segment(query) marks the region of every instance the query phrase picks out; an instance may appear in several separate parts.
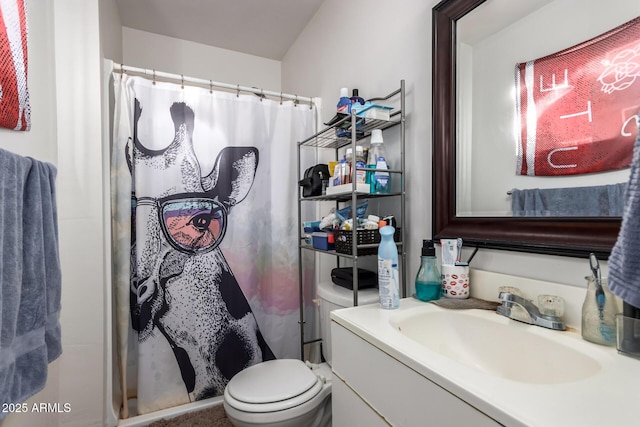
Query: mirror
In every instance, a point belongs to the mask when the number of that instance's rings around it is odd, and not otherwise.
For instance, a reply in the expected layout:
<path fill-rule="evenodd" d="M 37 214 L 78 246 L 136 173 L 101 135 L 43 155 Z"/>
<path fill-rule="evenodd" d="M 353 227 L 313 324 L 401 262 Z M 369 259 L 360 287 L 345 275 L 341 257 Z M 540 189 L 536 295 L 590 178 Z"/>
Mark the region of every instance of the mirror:
<path fill-rule="evenodd" d="M 506 216 L 504 205 L 509 203 L 507 191 L 520 185 L 516 180 L 499 179 L 499 184 L 485 184 L 503 203 L 490 203 L 494 210 L 485 207 L 471 208 L 465 205 L 470 189 L 462 186 L 463 181 L 470 182 L 478 180 L 477 175 L 467 176 L 469 160 L 462 155 L 470 146 L 458 146 L 459 141 L 473 141 L 472 148 L 476 151 L 476 129 L 469 129 L 460 95 L 470 91 L 469 64 L 460 62 L 469 57 L 467 49 L 474 41 L 495 33 L 532 13 L 540 13 L 541 8 L 555 6 L 551 0 L 529 0 L 525 2 L 500 2 L 496 0 L 443 0 L 433 10 L 433 174 L 434 178 L 433 195 L 434 204 L 433 221 L 434 239 L 462 237 L 467 244 L 484 247 L 561 255 L 582 256 L 591 251 L 607 257 L 616 239 L 620 224 L 620 217 L 549 217 L 535 218 Z M 611 9 L 624 10 L 623 23 L 640 15 L 640 9 L 630 0 L 615 0 L 624 3 L 625 7 L 619 8 L 600 2 L 600 7 L 610 15 Z M 607 31 L 599 29 L 594 23 L 601 20 L 602 14 L 590 13 L 590 19 L 594 21 L 586 26 L 593 35 L 575 34 L 576 39 L 570 46 Z M 536 51 L 527 51 L 525 60 L 531 60 L 563 49 L 568 41 L 564 40 L 560 46 L 551 44 Z M 513 126 L 513 113 L 502 122 L 489 124 L 494 129 L 502 127 L 508 130 Z M 612 182 L 627 182 L 628 169 L 613 172 Z M 586 184 L 605 183 L 604 174 L 599 173 L 590 175 Z M 508 4 L 526 4 L 528 11 L 517 11 Z M 487 12 L 490 3 L 501 3 L 498 10 Z M 582 186 L 576 177 L 570 177 L 574 182 L 567 186 Z M 531 178 L 515 176 L 515 167 L 510 165 L 512 178 Z M 508 72 L 512 75 L 516 60 L 511 62 Z M 483 106 L 495 104 L 495 100 L 489 99 Z M 490 162 L 485 168 L 489 171 L 493 168 Z M 565 20 L 576 19 L 569 15 Z M 583 8 L 585 0 L 578 4 Z M 555 42 L 552 34 L 548 39 Z"/>

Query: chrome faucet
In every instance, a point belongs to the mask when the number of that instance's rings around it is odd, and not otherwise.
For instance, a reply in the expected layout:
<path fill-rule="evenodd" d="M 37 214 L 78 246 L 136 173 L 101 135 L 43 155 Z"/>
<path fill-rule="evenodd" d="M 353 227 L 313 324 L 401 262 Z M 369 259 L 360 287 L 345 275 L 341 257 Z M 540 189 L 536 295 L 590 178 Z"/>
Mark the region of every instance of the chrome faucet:
<path fill-rule="evenodd" d="M 566 330 L 566 326 L 561 317 L 541 314 L 538 308 L 533 302 L 522 297 L 508 292 L 499 292 L 499 298 L 502 303 L 496 310 L 498 314 L 505 316 L 512 319 L 526 323 L 543 327 L 555 330 Z"/>

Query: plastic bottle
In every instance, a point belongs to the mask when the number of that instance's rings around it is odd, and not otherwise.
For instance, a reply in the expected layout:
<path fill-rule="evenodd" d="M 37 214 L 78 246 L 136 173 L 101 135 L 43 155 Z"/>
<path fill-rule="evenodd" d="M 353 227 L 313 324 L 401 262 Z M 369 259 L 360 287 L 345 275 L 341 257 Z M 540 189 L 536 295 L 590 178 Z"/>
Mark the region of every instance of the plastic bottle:
<path fill-rule="evenodd" d="M 346 157 L 340 160 L 340 162 L 341 169 L 340 170 L 341 180 L 341 184 L 347 184 L 351 183 L 351 176 L 349 163 L 347 161 Z"/>
<path fill-rule="evenodd" d="M 349 182 L 352 182 L 352 172 L 354 167 L 353 158 L 352 147 L 351 149 L 350 147 L 346 149 L 345 156 L 346 161 L 348 165 L 347 174 L 348 172 L 349 178 Z"/>
<path fill-rule="evenodd" d="M 399 286 L 398 255 L 397 248 L 393 238 L 395 230 L 392 226 L 385 226 L 379 230 L 382 239 L 378 249 L 378 279 L 380 304 L 383 309 L 397 309 L 399 306 Z"/>
<path fill-rule="evenodd" d="M 348 94 L 348 88 L 340 88 L 340 98 L 337 104 L 337 112 L 343 114 L 350 114 L 351 106 L 352 102 Z"/>
<path fill-rule="evenodd" d="M 359 92 L 358 89 L 353 89 L 352 91 L 352 95 L 350 99 L 350 100 L 352 104 L 359 103 L 362 105 L 365 105 L 365 100 L 359 96 Z"/>
<path fill-rule="evenodd" d="M 362 169 L 366 168 L 366 163 L 367 159 L 364 156 L 364 149 L 362 145 L 357 145 L 356 148 L 355 164 L 354 168 L 362 168 Z M 356 181 L 358 184 L 362 184 L 366 183 L 366 171 L 362 170 L 356 170 Z"/>
<path fill-rule="evenodd" d="M 351 107 L 352 101 L 348 94 L 348 88 L 340 88 L 340 98 L 337 104 L 337 114 L 351 115 Z M 351 131 L 349 127 L 351 123 L 347 122 L 337 127 L 335 131 L 338 138 L 347 138 L 351 137 Z"/>
<path fill-rule="evenodd" d="M 338 186 L 342 184 L 342 166 L 340 162 L 339 162 L 337 163 L 336 163 L 334 168 L 331 182 L 333 187 Z"/>
<path fill-rule="evenodd" d="M 437 267 L 437 262 L 433 240 L 423 240 L 423 244 L 421 256 L 421 263 L 415 281 L 416 297 L 422 301 L 440 300 L 442 290 L 441 277 L 440 273 Z"/>
<path fill-rule="evenodd" d="M 368 172 L 370 188 L 370 193 L 375 194 L 386 194 L 390 193 L 391 183 L 391 178 L 389 173 L 380 171 L 380 169 L 389 169 L 385 149 L 383 143 L 382 131 L 380 129 L 376 129 L 371 132 L 371 146 L 369 150 L 368 158 L 366 167 L 370 169 L 379 169 L 376 171 Z"/>

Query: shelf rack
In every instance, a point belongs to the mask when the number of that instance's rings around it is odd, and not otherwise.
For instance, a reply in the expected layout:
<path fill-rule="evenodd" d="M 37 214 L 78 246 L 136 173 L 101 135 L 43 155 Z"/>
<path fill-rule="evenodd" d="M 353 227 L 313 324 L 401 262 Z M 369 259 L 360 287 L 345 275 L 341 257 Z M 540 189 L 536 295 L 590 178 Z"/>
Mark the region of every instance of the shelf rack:
<path fill-rule="evenodd" d="M 335 150 L 335 159 L 337 159 L 339 149 L 350 145 L 354 154 L 358 141 L 368 138 L 373 130 L 378 129 L 383 130 L 398 126 L 400 127 L 399 145 L 400 153 L 400 169 L 385 169 L 384 171 L 398 177 L 400 182 L 400 191 L 384 194 L 372 194 L 356 192 L 356 171 L 374 172 L 380 169 L 352 168 L 352 189 L 351 193 L 306 197 L 302 198 L 300 187 L 298 191 L 298 251 L 299 273 L 300 335 L 301 357 L 304 357 L 304 345 L 319 340 L 305 341 L 304 336 L 304 326 L 305 322 L 304 309 L 302 255 L 302 251 L 312 251 L 336 256 L 339 264 L 339 259 L 344 258 L 352 260 L 354 281 L 353 286 L 353 306 L 358 306 L 358 276 L 357 271 L 359 258 L 371 255 L 358 255 L 358 249 L 377 248 L 380 244 L 353 245 L 351 254 L 339 253 L 334 250 L 330 251 L 319 250 L 308 244 L 304 243 L 302 211 L 302 203 L 322 201 L 335 201 L 337 209 L 340 203 L 351 202 L 353 216 L 358 200 L 395 197 L 400 199 L 400 241 L 395 243 L 399 249 L 399 261 L 401 265 L 401 280 L 400 287 L 401 297 L 406 297 L 406 263 L 405 232 L 406 228 L 405 214 L 405 80 L 400 80 L 400 87 L 384 97 L 369 99 L 373 101 L 388 101 L 399 97 L 400 103 L 400 108 L 391 114 L 389 120 L 366 119 L 364 124 L 356 125 L 361 118 L 354 113 L 346 115 L 308 138 L 297 143 L 297 164 L 298 182 L 301 178 L 301 148 L 306 147 L 329 149 Z M 350 130 L 351 137 L 339 137 L 335 135 L 338 128 Z M 357 242 L 357 231 L 355 226 L 352 231 L 352 241 Z"/>

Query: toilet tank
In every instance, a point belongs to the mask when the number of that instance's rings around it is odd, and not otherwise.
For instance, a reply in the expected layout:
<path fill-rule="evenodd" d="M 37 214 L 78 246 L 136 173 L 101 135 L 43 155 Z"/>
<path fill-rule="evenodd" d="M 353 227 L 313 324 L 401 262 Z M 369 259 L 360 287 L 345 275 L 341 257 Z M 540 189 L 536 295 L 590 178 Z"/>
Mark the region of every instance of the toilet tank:
<path fill-rule="evenodd" d="M 330 311 L 353 306 L 353 291 L 336 285 L 331 282 L 323 282 L 318 284 L 317 294 L 320 304 L 320 323 L 322 343 L 322 353 L 327 363 L 331 365 L 331 359 L 330 316 Z M 379 302 L 379 296 L 377 288 L 358 290 L 358 305 L 365 305 Z"/>

